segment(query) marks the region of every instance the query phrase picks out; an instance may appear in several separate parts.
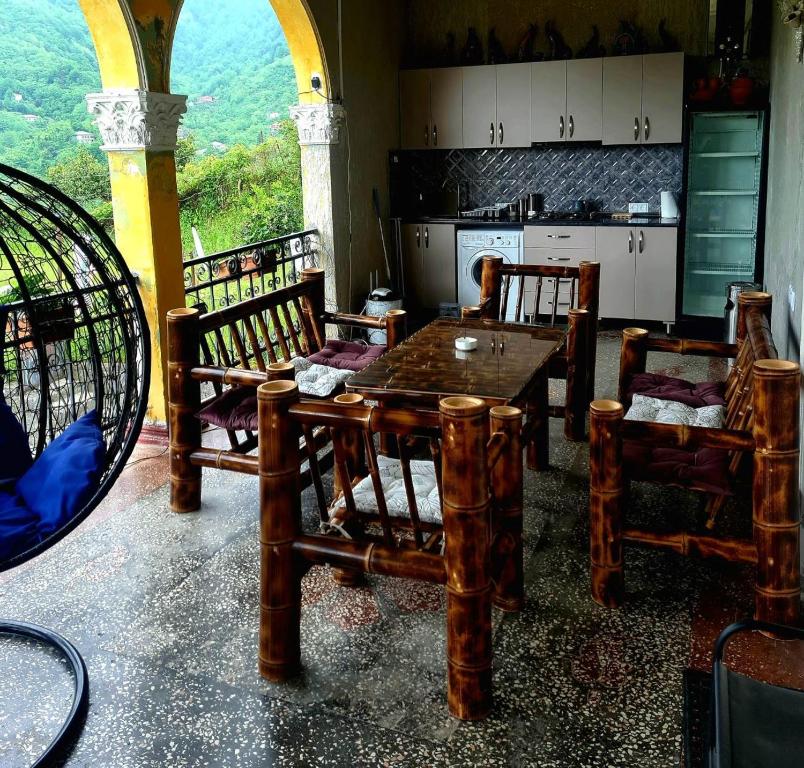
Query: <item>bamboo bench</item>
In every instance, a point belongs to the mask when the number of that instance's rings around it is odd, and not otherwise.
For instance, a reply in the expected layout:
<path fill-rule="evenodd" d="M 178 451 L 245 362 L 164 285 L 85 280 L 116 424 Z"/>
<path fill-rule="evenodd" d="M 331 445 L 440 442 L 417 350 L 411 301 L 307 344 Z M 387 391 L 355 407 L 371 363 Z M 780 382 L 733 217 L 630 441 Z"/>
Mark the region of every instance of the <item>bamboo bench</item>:
<path fill-rule="evenodd" d="M 516 264 L 506 264 L 501 256 L 485 256 L 483 260 L 480 304 L 476 307 L 463 307 L 462 317 L 477 317 L 504 322 L 511 320 L 508 309 L 515 292 L 516 296 L 512 321 L 555 326 L 558 318 L 566 316 L 568 332 L 566 345 L 562 353 L 552 357 L 548 376 L 567 381 L 565 405 L 549 405 L 550 416 L 564 419 L 564 433 L 568 440 L 582 441 L 586 433 L 586 414 L 594 394 L 598 320 L 600 264 L 596 262 L 581 262 L 577 267 L 567 266 Z M 526 294 L 534 296 L 533 311 L 527 313 Z M 550 313 L 541 312 L 548 306 Z M 526 285 L 534 287 L 526 292 Z"/>
<path fill-rule="evenodd" d="M 592 598 L 607 607 L 618 607 L 623 601 L 623 541 L 672 550 L 685 555 L 713 556 L 756 565 L 755 614 L 758 620 L 796 625 L 800 609 L 799 560 L 798 460 L 799 364 L 778 359 L 769 325 L 771 298 L 768 293 L 743 293 L 739 300 L 736 344 L 706 341 L 651 339 L 645 329 L 625 329 L 621 354 L 619 401 L 595 400 L 591 406 L 590 459 L 590 546 Z M 669 484 L 708 494 L 709 528 L 714 527 L 715 515 L 730 491 L 712 492 L 712 478 L 682 472 L 668 480 L 666 463 L 661 469 L 662 478 L 646 475 L 635 476 L 634 450 L 662 451 L 664 457 L 714 450 L 727 471 L 727 482 L 732 488 L 742 472 L 745 455 L 753 454 L 752 539 L 730 538 L 688 531 L 662 532 L 624 526 L 624 510 L 630 481 L 636 479 Z M 625 420 L 623 402 L 628 403 L 634 384 L 645 371 L 648 350 L 736 359 L 724 386 L 725 414 L 722 428 Z"/>
<path fill-rule="evenodd" d="M 405 338 L 406 314 L 403 310 L 390 310 L 383 318 L 325 311 L 324 271 L 315 267 L 302 270 L 300 282 L 206 314 L 195 308 L 182 308 L 169 311 L 167 318 L 168 351 L 171 508 L 177 512 L 196 511 L 200 505 L 202 467 L 211 467 L 257 475 L 257 457 L 245 455 L 258 446 L 254 428 L 227 429 L 230 451 L 202 447 L 199 410 L 234 389 L 245 388 L 254 412 L 247 419 L 256 425 L 256 387 L 268 381 L 293 377 L 295 370 L 291 360 L 319 352 L 326 346 L 325 325 L 334 325 L 386 330 L 388 348 L 393 348 Z M 310 437 L 309 449 L 327 439 L 324 433 Z M 211 389 L 211 394 L 202 400 L 202 384 Z"/>
<path fill-rule="evenodd" d="M 522 556 L 522 411 L 506 405 L 490 409 L 477 397 L 442 398 L 438 412 L 366 406 L 361 395 L 345 394 L 332 401 L 300 401 L 298 389 L 293 381 L 276 381 L 259 386 L 259 465 L 261 512 L 261 576 L 259 670 L 269 681 L 283 681 L 300 671 L 301 578 L 311 566 L 325 564 L 341 569 L 417 580 L 446 586 L 447 681 L 449 710 L 457 718 L 473 720 L 484 718 L 491 707 L 491 605 L 518 611 L 524 599 Z M 335 470 L 342 496 L 329 508 L 322 507 L 319 531 L 302 531 L 301 491 L 311 478 L 301 471 L 298 438 L 316 429 L 326 429 L 332 436 Z M 414 487 L 411 453 L 422 440 L 431 447 L 432 462 L 418 462 L 430 466 L 429 494 L 422 499 L 422 470 Z M 375 447 L 380 434 L 397 438 L 399 460 L 379 456 Z M 318 463 L 315 450 L 307 455 L 311 469 Z M 364 458 L 355 465 L 355 440 Z M 387 470 L 393 460 L 396 471 Z"/>

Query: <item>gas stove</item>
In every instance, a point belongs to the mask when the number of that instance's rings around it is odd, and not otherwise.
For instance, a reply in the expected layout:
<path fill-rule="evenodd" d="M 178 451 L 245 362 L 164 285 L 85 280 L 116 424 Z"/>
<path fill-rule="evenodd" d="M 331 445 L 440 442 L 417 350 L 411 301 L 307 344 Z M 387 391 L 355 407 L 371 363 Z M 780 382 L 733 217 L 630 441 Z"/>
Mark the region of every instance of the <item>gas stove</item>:
<path fill-rule="evenodd" d="M 566 222 L 573 222 L 577 221 L 590 222 L 598 221 L 607 219 L 611 217 L 610 213 L 598 211 L 541 211 L 529 216 L 528 220 L 541 221 Z"/>

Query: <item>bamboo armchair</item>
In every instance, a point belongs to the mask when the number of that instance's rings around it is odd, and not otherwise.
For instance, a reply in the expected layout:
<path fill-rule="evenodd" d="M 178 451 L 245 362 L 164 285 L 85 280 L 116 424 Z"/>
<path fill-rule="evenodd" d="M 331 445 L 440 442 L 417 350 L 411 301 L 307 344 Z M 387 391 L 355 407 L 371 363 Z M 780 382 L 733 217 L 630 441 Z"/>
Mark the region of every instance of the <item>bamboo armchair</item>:
<path fill-rule="evenodd" d="M 300 632 L 301 578 L 312 565 L 324 564 L 343 569 L 418 580 L 447 586 L 447 674 L 449 711 L 459 719 L 484 719 L 491 707 L 491 604 L 516 611 L 523 603 L 521 410 L 509 407 L 488 408 L 479 398 L 451 397 L 441 400 L 439 412 L 368 407 L 359 394 L 341 395 L 334 401 L 300 401 L 296 383 L 280 380 L 259 386 L 259 463 L 261 518 L 261 604 L 259 664 L 260 674 L 273 681 L 284 681 L 299 671 L 301 651 Z M 299 435 L 320 427 L 331 432 L 336 473 L 343 496 L 329 509 L 321 507 L 321 530 L 313 532 L 302 531 L 300 491 L 311 477 L 301 472 L 301 459 L 308 459 L 311 470 L 317 464 L 314 453 L 298 453 Z M 410 451 L 424 437 L 432 451 L 431 488 L 441 501 L 436 514 L 424 515 L 424 500 L 415 492 Z M 396 496 L 391 495 L 386 457 L 378 456 L 374 443 L 380 433 L 396 437 L 400 450 L 395 477 Z M 355 440 L 364 454 L 365 466 L 355 466 Z"/>
<path fill-rule="evenodd" d="M 800 610 L 798 478 L 799 436 L 798 426 L 800 373 L 798 363 L 778 359 L 769 326 L 771 296 L 764 293 L 745 293 L 740 296 L 736 345 L 706 341 L 651 339 L 643 329 L 625 329 L 621 357 L 620 398 L 627 401 L 629 383 L 645 369 L 648 350 L 736 358 L 725 385 L 725 420 L 722 429 L 626 420 L 622 403 L 601 399 L 591 404 L 590 459 L 590 547 L 592 596 L 600 605 L 618 607 L 623 601 L 623 542 L 632 542 L 688 554 L 713 556 L 756 565 L 755 615 L 758 620 L 796 625 Z M 624 443 L 648 449 L 671 448 L 692 453 L 709 448 L 721 453 L 732 482 L 737 479 L 744 455 L 753 455 L 753 538 L 737 539 L 685 531 L 663 533 L 624 525 L 624 508 L 635 467 L 623 457 Z M 710 494 L 708 482 L 680 477 L 669 484 L 709 493 L 709 524 L 727 496 Z M 664 482 L 647 476 L 637 479 Z"/>
<path fill-rule="evenodd" d="M 463 308 L 462 316 L 504 321 L 509 317 L 509 300 L 516 288 L 516 296 L 513 321 L 555 326 L 559 317 L 565 316 L 568 328 L 567 343 L 563 353 L 551 358 L 549 377 L 567 380 L 565 406 L 550 405 L 550 416 L 564 418 L 564 429 L 567 440 L 582 441 L 586 433 L 586 414 L 594 394 L 598 320 L 600 263 L 596 262 L 581 262 L 578 267 L 522 264 L 505 264 L 501 256 L 484 256 L 481 282 L 480 306 Z M 527 303 L 532 305 L 529 313 Z"/>
<path fill-rule="evenodd" d="M 321 350 L 325 343 L 326 324 L 387 330 L 387 348 L 393 348 L 404 339 L 406 332 L 406 312 L 392 309 L 383 318 L 325 311 L 324 271 L 315 267 L 302 270 L 300 282 L 206 314 L 201 314 L 198 309 L 182 308 L 169 311 L 167 317 L 169 385 L 168 389 L 170 446 L 171 508 L 177 512 L 196 511 L 200 505 L 202 467 L 206 466 L 257 475 L 257 457 L 245 455 L 257 447 L 256 424 L 256 387 L 268 381 L 295 377 L 291 358 L 305 357 Z M 242 424 L 227 430 L 231 450 L 220 450 L 202 447 L 201 422 L 196 416 L 201 408 L 237 388 L 247 388 Z M 212 388 L 211 396 L 202 400 L 202 384 Z M 316 445 L 326 438 L 323 434 L 316 437 Z"/>

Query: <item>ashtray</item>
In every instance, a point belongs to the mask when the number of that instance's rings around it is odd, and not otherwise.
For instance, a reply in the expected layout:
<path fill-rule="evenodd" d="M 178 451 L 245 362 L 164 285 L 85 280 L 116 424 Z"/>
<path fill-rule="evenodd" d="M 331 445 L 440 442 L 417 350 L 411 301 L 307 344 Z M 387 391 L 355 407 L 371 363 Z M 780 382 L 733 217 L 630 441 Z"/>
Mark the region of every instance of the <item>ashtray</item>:
<path fill-rule="evenodd" d="M 455 338 L 455 346 L 458 351 L 472 351 L 477 349 L 478 343 L 476 338 L 465 336 L 467 337 L 459 337 Z"/>

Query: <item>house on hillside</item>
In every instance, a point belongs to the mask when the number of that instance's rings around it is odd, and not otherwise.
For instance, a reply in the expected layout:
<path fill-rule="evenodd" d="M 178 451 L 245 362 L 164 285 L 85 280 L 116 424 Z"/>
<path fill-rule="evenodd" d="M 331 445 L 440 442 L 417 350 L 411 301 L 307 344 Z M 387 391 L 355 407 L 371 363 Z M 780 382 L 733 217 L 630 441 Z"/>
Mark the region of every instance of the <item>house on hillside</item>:
<path fill-rule="evenodd" d="M 92 144 L 95 139 L 94 135 L 91 132 L 83 130 L 79 130 L 75 132 L 74 137 L 76 142 L 82 144 Z"/>
<path fill-rule="evenodd" d="M 25 114 L 24 113 L 23 118 L 26 122 L 33 123 L 38 121 L 41 119 L 39 115 L 33 114 Z"/>
<path fill-rule="evenodd" d="M 217 101 L 216 97 L 209 95 L 203 95 L 198 98 L 196 103 L 200 105 L 203 104 L 211 104 Z"/>
<path fill-rule="evenodd" d="M 13 97 L 14 101 L 18 103 L 23 101 L 23 94 L 16 92 L 14 94 L 13 92 Z"/>
<path fill-rule="evenodd" d="M 212 149 L 219 152 L 224 152 L 228 149 L 228 145 L 224 143 L 217 141 L 213 141 L 211 144 Z"/>

